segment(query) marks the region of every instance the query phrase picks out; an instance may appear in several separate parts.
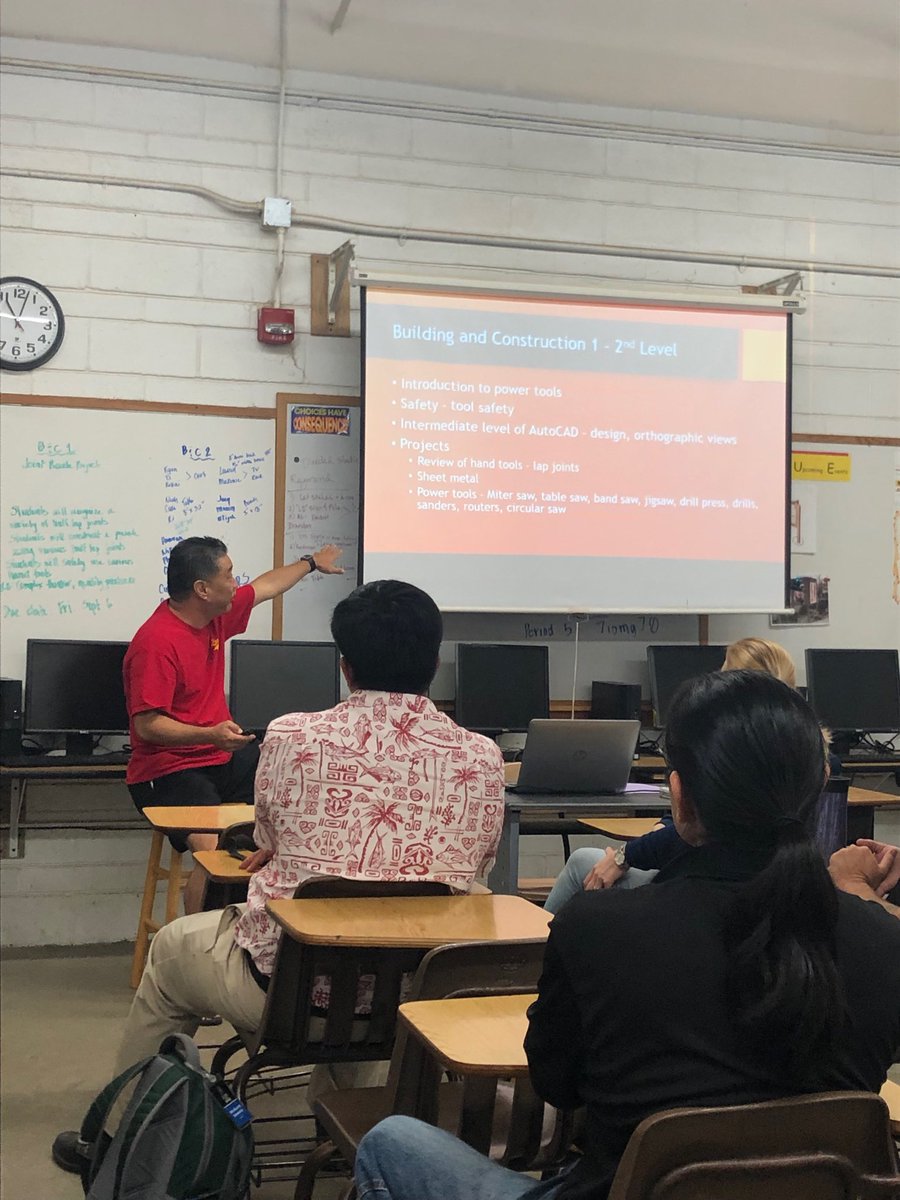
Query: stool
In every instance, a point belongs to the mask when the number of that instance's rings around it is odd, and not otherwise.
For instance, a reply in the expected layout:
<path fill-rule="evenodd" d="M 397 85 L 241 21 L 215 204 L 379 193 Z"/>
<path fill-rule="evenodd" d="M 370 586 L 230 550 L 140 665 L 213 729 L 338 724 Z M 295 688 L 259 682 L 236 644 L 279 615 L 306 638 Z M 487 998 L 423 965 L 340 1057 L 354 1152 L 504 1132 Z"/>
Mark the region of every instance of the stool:
<path fill-rule="evenodd" d="M 148 954 L 151 935 L 161 929 L 161 923 L 155 920 L 153 916 L 157 887 L 160 881 L 167 880 L 165 915 L 162 925 L 171 922 L 177 915 L 182 883 L 182 853 L 170 848 L 168 867 L 162 867 L 162 853 L 166 835 L 161 830 L 153 830 L 131 971 L 131 987 L 136 989 L 140 982 Z"/>

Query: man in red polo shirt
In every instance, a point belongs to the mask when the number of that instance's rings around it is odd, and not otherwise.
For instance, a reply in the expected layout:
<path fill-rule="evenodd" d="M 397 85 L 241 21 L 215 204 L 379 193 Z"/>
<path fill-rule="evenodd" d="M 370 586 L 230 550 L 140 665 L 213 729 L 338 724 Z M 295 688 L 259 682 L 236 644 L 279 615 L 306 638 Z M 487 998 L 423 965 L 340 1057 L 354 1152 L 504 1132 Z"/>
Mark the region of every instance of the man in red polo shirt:
<path fill-rule="evenodd" d="M 229 712 L 224 690 L 225 642 L 246 629 L 252 608 L 283 593 L 315 570 L 327 574 L 340 574 L 338 546 L 328 545 L 294 563 L 268 571 L 247 585 L 238 586 L 225 544 L 213 537 L 189 537 L 172 548 L 167 578 L 169 596 L 137 631 L 126 654 L 123 669 L 132 751 L 125 779 L 138 810 L 155 805 L 180 806 L 252 801 L 258 750 L 252 735 L 244 734 Z M 215 848 L 215 834 L 171 834 L 170 843 L 179 851 Z M 195 870 L 185 889 L 184 906 L 187 913 L 199 910 L 202 875 Z"/>

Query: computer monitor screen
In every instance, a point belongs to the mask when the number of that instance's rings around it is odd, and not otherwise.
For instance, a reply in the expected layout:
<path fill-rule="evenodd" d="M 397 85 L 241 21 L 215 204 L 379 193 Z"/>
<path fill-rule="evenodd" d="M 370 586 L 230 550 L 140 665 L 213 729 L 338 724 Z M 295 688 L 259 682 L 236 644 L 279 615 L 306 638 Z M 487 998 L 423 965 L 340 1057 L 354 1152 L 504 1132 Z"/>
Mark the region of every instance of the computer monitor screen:
<path fill-rule="evenodd" d="M 549 717 L 549 675 L 547 646 L 537 645 L 459 644 L 457 648 L 455 717 L 458 724 L 472 730 L 495 731 L 507 730 L 518 731 L 527 730 L 530 720 Z"/>
<path fill-rule="evenodd" d="M 318 712 L 334 707 L 340 698 L 339 671 L 339 654 L 336 646 L 329 642 L 264 641 L 238 639 L 232 642 L 229 704 L 234 720 L 247 730 L 261 734 L 276 717 L 293 712 Z"/>
<path fill-rule="evenodd" d="M 821 722 L 831 730 L 887 732 L 900 730 L 900 669 L 897 649 L 816 649 L 805 651 L 808 699 Z"/>
<path fill-rule="evenodd" d="M 121 665 L 129 642 L 84 641 L 28 639 L 26 651 L 25 706 L 24 718 L 25 730 L 30 733 L 102 734 L 128 732 L 128 722 Z"/>
<path fill-rule="evenodd" d="M 719 670 L 723 665 L 726 649 L 725 645 L 651 645 L 647 650 L 651 695 L 656 724 L 662 727 L 667 719 L 669 705 L 675 693 L 684 681 L 702 674 Z"/>

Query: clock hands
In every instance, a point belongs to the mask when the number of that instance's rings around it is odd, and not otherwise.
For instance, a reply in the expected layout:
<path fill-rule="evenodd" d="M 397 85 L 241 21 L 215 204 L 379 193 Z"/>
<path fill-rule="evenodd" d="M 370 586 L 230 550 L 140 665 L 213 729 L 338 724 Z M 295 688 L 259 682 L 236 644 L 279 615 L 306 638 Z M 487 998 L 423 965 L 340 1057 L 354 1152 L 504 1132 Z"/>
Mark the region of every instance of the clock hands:
<path fill-rule="evenodd" d="M 6 305 L 14 319 L 16 329 L 24 332 L 24 328 L 20 323 L 19 318 L 22 314 L 21 310 L 17 318 L 17 316 L 9 301 L 8 297 L 4 297 Z M 23 311 L 24 309 L 24 301 L 23 303 Z"/>

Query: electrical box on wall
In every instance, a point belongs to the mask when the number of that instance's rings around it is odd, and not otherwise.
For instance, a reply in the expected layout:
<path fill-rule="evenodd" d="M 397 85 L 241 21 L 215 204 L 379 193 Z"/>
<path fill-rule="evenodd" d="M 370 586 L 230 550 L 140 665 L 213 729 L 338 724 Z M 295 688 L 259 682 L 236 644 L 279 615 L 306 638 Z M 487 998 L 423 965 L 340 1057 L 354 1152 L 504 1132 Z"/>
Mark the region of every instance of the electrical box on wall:
<path fill-rule="evenodd" d="M 295 315 L 294 309 L 265 307 L 258 310 L 257 338 L 259 342 L 272 345 L 282 345 L 291 343 L 294 339 L 295 331 L 294 319 Z"/>

